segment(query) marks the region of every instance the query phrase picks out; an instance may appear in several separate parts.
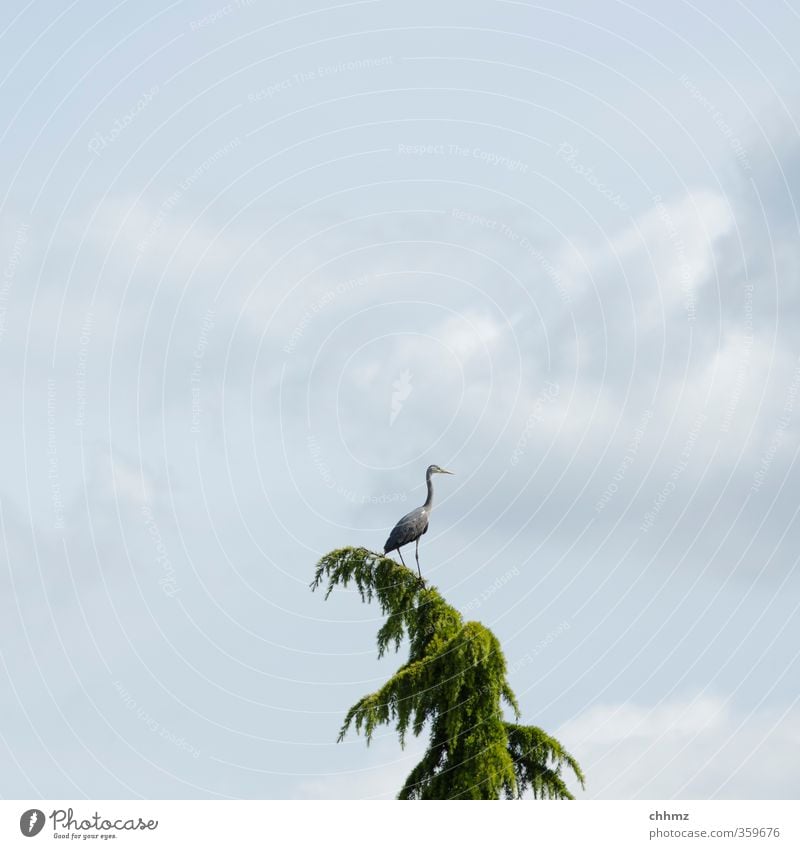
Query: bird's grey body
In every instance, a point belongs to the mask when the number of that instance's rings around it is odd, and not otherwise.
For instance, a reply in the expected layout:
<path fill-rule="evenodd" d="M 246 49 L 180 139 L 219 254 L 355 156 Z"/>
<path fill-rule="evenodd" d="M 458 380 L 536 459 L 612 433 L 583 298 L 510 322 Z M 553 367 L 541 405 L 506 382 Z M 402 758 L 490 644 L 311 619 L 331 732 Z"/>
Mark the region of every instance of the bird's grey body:
<path fill-rule="evenodd" d="M 403 546 L 414 541 L 427 532 L 429 520 L 429 507 L 421 506 L 412 511 L 398 521 L 385 544 L 384 551 L 387 553 L 394 550 L 398 550 Z"/>
<path fill-rule="evenodd" d="M 420 537 L 428 531 L 429 519 L 433 504 L 433 494 L 432 475 L 437 473 L 448 474 L 452 473 L 436 465 L 430 465 L 426 471 L 427 499 L 423 505 L 410 512 L 400 519 L 391 532 L 384 546 L 384 554 L 397 550 L 401 560 L 405 566 L 400 549 L 407 544 L 416 541 L 416 560 L 421 580 L 418 551 Z"/>

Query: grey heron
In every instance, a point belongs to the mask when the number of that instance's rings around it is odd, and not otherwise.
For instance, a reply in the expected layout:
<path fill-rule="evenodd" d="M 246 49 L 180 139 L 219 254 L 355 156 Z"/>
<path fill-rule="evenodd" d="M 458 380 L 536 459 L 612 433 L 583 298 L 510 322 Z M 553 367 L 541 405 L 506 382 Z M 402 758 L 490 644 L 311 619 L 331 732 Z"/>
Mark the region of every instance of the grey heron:
<path fill-rule="evenodd" d="M 432 474 L 455 474 L 436 465 L 430 465 L 426 472 L 427 496 L 425 503 L 400 519 L 391 532 L 384 546 L 384 555 L 397 550 L 404 567 L 405 565 L 400 548 L 416 540 L 416 559 L 420 580 L 422 580 L 418 554 L 420 537 L 427 532 L 433 501 L 433 493 Z"/>

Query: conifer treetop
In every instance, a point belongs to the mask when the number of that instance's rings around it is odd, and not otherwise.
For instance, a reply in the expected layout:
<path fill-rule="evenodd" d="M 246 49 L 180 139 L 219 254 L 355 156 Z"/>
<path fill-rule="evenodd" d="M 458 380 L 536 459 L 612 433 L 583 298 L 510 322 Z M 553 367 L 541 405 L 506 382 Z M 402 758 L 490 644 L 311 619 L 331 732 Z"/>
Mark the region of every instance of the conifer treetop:
<path fill-rule="evenodd" d="M 382 657 L 390 647 L 398 651 L 405 636 L 409 642 L 409 658 L 380 689 L 361 698 L 348 712 L 338 737 L 340 742 L 351 727 L 365 735 L 368 745 L 378 725 L 394 725 L 403 745 L 409 730 L 417 737 L 429 726 L 429 746 L 420 761 L 411 771 L 398 795 L 398 799 L 476 799 L 521 798 L 529 789 L 536 799 L 574 799 L 562 775 L 566 767 L 583 787 L 585 779 L 578 763 L 557 740 L 536 727 L 503 721 L 503 702 L 519 720 L 519 706 L 507 680 L 505 659 L 496 636 L 479 622 L 467 621 L 431 586 L 393 559 L 366 549 L 346 547 L 328 553 L 318 562 L 312 587 L 313 591 L 326 584 L 326 600 L 336 586 L 355 586 L 365 604 L 376 600 L 387 619 L 377 633 L 378 657 Z"/>

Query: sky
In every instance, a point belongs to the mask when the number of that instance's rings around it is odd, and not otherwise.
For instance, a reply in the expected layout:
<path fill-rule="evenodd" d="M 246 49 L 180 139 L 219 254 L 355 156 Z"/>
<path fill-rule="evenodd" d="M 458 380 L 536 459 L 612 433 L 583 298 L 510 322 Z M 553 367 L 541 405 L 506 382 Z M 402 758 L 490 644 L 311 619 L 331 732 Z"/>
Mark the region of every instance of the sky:
<path fill-rule="evenodd" d="M 392 730 L 335 742 L 346 709 L 392 674 L 405 655 L 375 656 L 380 613 L 346 590 L 325 599 L 308 588 L 319 556 L 346 544 L 379 550 L 395 521 L 425 499 L 424 469 L 433 462 L 456 472 L 436 479 L 435 509 L 420 551 L 423 572 L 455 607 L 492 628 L 504 648 L 523 720 L 556 735 L 581 762 L 588 782 L 577 798 L 792 798 L 800 784 L 800 659 L 798 480 L 800 397 L 798 188 L 800 184 L 800 16 L 790 4 L 569 2 L 320 2 L 12 3 L 0 23 L 0 103 L 2 107 L 0 202 L 0 797 L 12 798 L 392 798 L 424 749 L 424 735 L 401 749 Z"/>

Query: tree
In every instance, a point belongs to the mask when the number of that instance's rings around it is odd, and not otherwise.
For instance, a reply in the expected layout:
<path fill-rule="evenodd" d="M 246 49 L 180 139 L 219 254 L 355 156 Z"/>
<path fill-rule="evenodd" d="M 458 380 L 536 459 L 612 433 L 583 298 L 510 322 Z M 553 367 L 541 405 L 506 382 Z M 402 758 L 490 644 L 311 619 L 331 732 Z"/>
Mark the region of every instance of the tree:
<path fill-rule="evenodd" d="M 365 734 L 368 745 L 377 726 L 395 724 L 402 745 L 409 730 L 417 737 L 430 725 L 429 747 L 398 793 L 398 799 L 478 799 L 519 798 L 530 789 L 535 798 L 573 799 L 561 772 L 568 767 L 583 788 L 584 776 L 578 763 L 557 740 L 539 728 L 503 721 L 502 700 L 519 720 L 519 706 L 507 680 L 505 658 L 495 634 L 478 622 L 467 621 L 432 587 L 421 581 L 412 571 L 385 556 L 362 548 L 347 547 L 330 552 L 319 561 L 311 587 L 314 591 L 327 581 L 326 600 L 336 586 L 354 583 L 364 603 L 377 600 L 387 619 L 376 635 L 379 658 L 393 646 L 396 652 L 405 636 L 410 644 L 408 661 L 377 691 L 365 696 L 349 709 L 338 737 L 340 742 L 351 727 Z"/>

